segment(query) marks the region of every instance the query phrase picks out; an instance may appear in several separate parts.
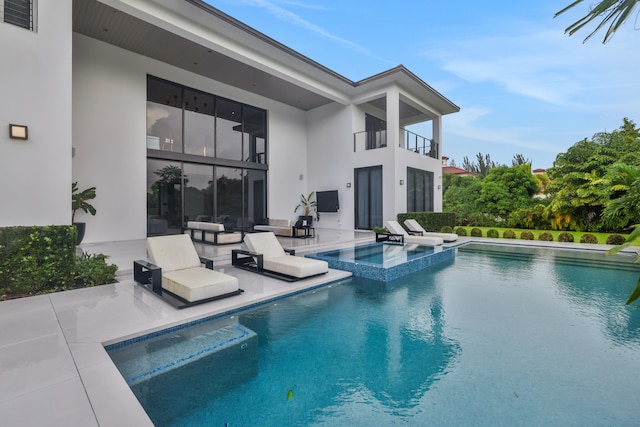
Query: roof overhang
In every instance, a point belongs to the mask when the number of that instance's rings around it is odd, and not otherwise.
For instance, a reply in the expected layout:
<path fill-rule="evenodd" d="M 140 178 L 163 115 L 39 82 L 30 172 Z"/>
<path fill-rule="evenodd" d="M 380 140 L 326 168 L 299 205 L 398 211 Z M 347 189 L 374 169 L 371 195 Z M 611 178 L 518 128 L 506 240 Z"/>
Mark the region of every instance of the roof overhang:
<path fill-rule="evenodd" d="M 186 70 L 240 89 L 266 97 L 306 111 L 334 102 L 347 105 L 364 92 L 379 86 L 398 85 L 443 115 L 458 111 L 456 106 L 404 67 L 400 66 L 358 82 L 354 82 L 274 40 L 200 0 L 73 0 L 73 28 L 75 32 Z"/>

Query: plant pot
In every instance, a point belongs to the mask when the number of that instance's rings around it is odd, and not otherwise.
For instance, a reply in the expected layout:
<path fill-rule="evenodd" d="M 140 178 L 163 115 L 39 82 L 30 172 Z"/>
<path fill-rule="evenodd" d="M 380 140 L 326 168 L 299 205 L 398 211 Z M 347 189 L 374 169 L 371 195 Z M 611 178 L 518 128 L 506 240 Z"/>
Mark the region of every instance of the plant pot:
<path fill-rule="evenodd" d="M 301 223 L 305 225 L 303 226 L 312 226 L 313 222 L 313 216 L 299 216 L 298 219 L 304 221 Z"/>
<path fill-rule="evenodd" d="M 77 230 L 77 245 L 80 245 L 85 235 L 86 223 L 82 222 L 78 222 L 80 223 L 73 223 Z"/>

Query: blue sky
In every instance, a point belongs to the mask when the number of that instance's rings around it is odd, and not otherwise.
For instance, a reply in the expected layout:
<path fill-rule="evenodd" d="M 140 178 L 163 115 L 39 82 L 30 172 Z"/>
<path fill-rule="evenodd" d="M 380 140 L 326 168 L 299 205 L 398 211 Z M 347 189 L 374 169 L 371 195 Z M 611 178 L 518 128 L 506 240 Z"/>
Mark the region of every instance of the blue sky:
<path fill-rule="evenodd" d="M 357 81 L 402 64 L 460 107 L 461 111 L 443 118 L 443 154 L 454 160 L 460 166 L 465 155 L 474 160 L 476 153 L 490 154 L 493 161 L 508 165 L 516 153 L 532 160 L 533 168 L 551 168 L 556 157 L 576 142 L 602 131 L 611 131 L 620 127 L 624 117 L 640 123 L 640 21 L 633 15 L 608 44 L 602 45 L 602 34 L 583 44 L 587 31 L 568 37 L 563 30 L 587 12 L 589 0 L 571 12 L 554 19 L 553 15 L 574 0 L 513 1 L 499 0 L 485 1 L 461 0 L 454 3 L 432 0 L 366 1 L 344 0 L 207 0 L 210 4 L 259 31 L 352 80 Z"/>

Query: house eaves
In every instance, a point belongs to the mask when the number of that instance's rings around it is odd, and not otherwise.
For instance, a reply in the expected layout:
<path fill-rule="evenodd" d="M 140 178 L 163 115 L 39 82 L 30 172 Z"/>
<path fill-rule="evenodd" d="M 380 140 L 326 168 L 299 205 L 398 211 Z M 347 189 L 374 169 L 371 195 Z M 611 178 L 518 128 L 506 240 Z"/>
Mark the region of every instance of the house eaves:
<path fill-rule="evenodd" d="M 200 0 L 73 0 L 73 28 L 76 32 L 241 89 L 305 110 L 310 110 L 332 102 L 347 105 L 364 90 L 369 90 L 377 84 L 398 84 L 443 114 L 458 111 L 457 107 L 405 68 L 400 66 L 358 82 L 354 82 L 254 29 Z"/>

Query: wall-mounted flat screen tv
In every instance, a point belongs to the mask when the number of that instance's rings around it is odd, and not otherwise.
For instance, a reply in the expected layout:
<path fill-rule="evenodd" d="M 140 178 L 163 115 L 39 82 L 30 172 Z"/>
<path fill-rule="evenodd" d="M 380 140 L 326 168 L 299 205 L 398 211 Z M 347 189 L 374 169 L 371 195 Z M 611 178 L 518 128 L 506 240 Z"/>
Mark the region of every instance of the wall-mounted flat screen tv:
<path fill-rule="evenodd" d="M 320 191 L 316 192 L 317 212 L 338 212 L 339 210 L 338 190 L 332 190 L 330 191 Z"/>

